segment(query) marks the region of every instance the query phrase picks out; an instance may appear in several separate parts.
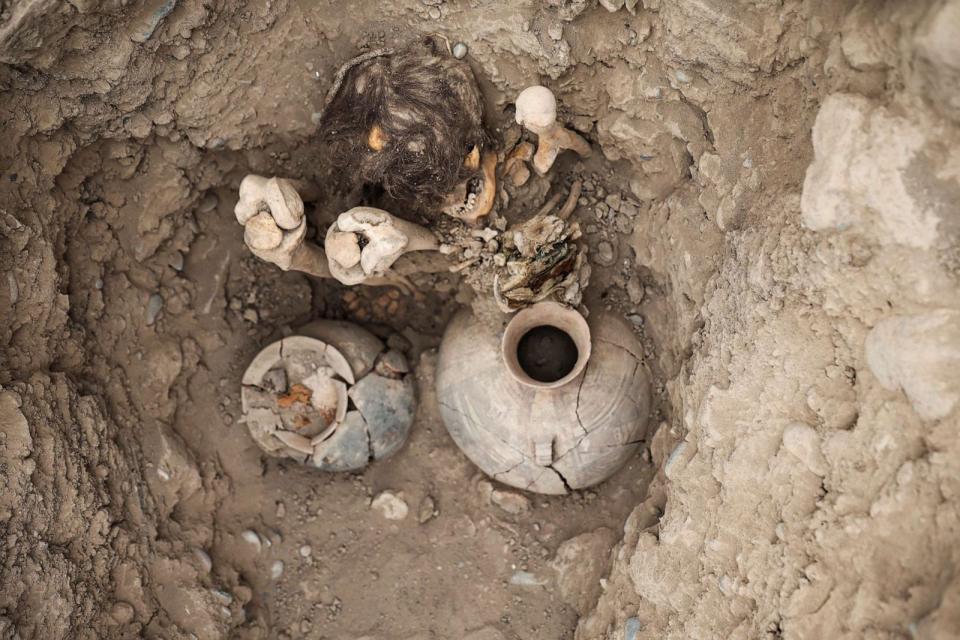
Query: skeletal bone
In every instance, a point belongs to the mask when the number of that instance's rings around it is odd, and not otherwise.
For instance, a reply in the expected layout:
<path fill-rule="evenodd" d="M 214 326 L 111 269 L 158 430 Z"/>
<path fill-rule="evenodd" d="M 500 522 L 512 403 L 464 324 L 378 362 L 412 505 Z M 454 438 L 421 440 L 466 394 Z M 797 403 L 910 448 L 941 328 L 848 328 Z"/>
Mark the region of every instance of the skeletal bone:
<path fill-rule="evenodd" d="M 249 175 L 241 182 L 240 197 L 235 208 L 236 219 L 244 226 L 244 241 L 254 255 L 283 269 L 300 271 L 319 278 L 333 278 L 328 259 L 323 249 L 312 243 L 305 241 L 307 226 L 301 193 L 310 199 L 316 199 L 319 195 L 313 186 L 300 181 Z M 410 293 L 414 289 L 405 275 L 421 271 L 445 270 L 446 265 L 425 264 L 421 261 L 404 259 L 388 274 L 362 279 L 363 284 L 374 286 L 396 286 Z M 347 233 L 338 249 L 341 260 L 349 263 L 350 242 L 359 249 L 355 234 Z M 407 251 L 417 250 L 409 247 Z"/>
<path fill-rule="evenodd" d="M 439 242 L 432 232 L 421 226 L 398 218 L 385 211 L 370 207 L 356 207 L 341 214 L 328 231 L 325 242 L 330 273 L 339 281 L 348 285 L 360 284 L 385 274 L 399 257 L 407 252 L 439 249 Z"/>
<path fill-rule="evenodd" d="M 536 85 L 524 89 L 516 99 L 516 122 L 532 132 L 538 135 L 538 147 L 533 159 L 534 169 L 542 176 L 551 168 L 560 152 L 569 148 L 583 157 L 589 157 L 592 153 L 589 143 L 576 133 L 564 127 L 556 121 L 557 102 L 553 92 L 542 86 Z"/>
<path fill-rule="evenodd" d="M 283 229 L 294 230 L 302 221 L 304 212 L 303 201 L 290 181 L 280 178 L 267 178 L 252 174 L 245 177 L 240 185 L 238 202 L 235 208 L 235 215 L 240 223 L 246 225 L 247 221 L 263 211 L 269 212 L 278 226 Z"/>
<path fill-rule="evenodd" d="M 474 164 L 482 170 L 483 180 L 480 192 L 468 194 L 468 185 L 470 178 L 459 184 L 453 192 L 448 195 L 442 210 L 445 214 L 471 224 L 476 223 L 478 219 L 487 215 L 492 208 L 496 192 L 496 173 L 497 155 L 490 151 L 481 156 L 475 146 L 473 151 L 465 161 L 465 165 L 472 168 Z"/>
<path fill-rule="evenodd" d="M 313 244 L 305 243 L 306 225 L 303 202 L 290 180 L 279 178 L 267 178 L 252 174 L 245 177 L 241 183 L 238 201 L 234 209 L 237 220 L 244 225 L 244 242 L 258 258 L 276 265 L 284 270 L 292 269 L 305 272 L 318 277 L 330 277 L 326 259 L 321 250 Z"/>

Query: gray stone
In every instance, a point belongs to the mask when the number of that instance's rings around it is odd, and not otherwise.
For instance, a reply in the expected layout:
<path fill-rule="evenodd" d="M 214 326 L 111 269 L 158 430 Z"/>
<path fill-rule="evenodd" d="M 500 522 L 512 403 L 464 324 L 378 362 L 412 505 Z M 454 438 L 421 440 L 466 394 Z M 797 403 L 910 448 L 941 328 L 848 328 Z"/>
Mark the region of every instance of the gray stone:
<path fill-rule="evenodd" d="M 611 551 L 619 537 L 609 528 L 599 528 L 594 531 L 576 536 L 561 544 L 551 565 L 556 573 L 559 592 L 564 601 L 574 607 L 582 616 L 590 611 L 596 603 L 601 593 L 600 579 L 604 577 L 610 569 Z"/>

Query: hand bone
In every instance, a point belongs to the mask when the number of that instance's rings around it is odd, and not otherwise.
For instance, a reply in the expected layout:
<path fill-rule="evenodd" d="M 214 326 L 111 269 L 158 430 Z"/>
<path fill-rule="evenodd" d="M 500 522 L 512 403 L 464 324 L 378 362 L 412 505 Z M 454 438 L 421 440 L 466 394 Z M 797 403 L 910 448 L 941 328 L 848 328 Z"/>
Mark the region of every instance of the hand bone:
<path fill-rule="evenodd" d="M 247 221 L 263 211 L 269 212 L 279 227 L 288 230 L 294 229 L 302 222 L 304 215 L 303 201 L 290 181 L 282 178 L 267 178 L 252 174 L 246 176 L 240 184 L 239 199 L 235 208 L 235 214 L 239 223 L 246 225 Z"/>
<path fill-rule="evenodd" d="M 516 122 L 532 132 L 538 135 L 538 147 L 533 159 L 534 169 L 542 176 L 551 168 L 560 152 L 569 148 L 583 157 L 589 157 L 592 151 L 588 142 L 572 131 L 563 127 L 556 119 L 557 103 L 553 92 L 542 86 L 536 85 L 524 89 L 516 99 Z"/>
<path fill-rule="evenodd" d="M 370 207 L 356 207 L 341 214 L 328 231 L 325 241 L 325 248 L 331 273 L 339 281 L 348 285 L 360 284 L 385 275 L 396 260 L 403 254 L 411 251 L 436 250 L 439 246 L 437 238 L 427 228 L 398 218 L 385 211 Z"/>
<path fill-rule="evenodd" d="M 240 185 L 239 198 L 234 210 L 237 220 L 244 225 L 244 241 L 254 255 L 285 270 L 296 269 L 320 277 L 329 277 L 326 260 L 319 248 L 304 242 L 307 227 L 302 200 L 290 180 L 279 178 L 267 178 L 251 174 L 245 177 Z"/>

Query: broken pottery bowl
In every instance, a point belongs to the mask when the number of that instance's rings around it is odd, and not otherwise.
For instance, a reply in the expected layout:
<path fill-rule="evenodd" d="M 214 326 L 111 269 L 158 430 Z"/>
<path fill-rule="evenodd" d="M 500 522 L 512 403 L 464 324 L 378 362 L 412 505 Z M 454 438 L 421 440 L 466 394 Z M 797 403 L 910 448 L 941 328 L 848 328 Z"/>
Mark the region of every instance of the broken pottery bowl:
<path fill-rule="evenodd" d="M 257 445 L 271 456 L 290 458 L 313 465 L 324 471 L 354 471 L 365 467 L 370 461 L 389 457 L 403 445 L 413 421 L 416 405 L 414 384 L 404 354 L 385 346 L 381 340 L 361 327 L 343 321 L 321 320 L 303 326 L 293 335 L 268 345 L 253 359 L 243 377 L 241 397 L 244 421 Z"/>
<path fill-rule="evenodd" d="M 518 488 L 548 494 L 560 494 L 594 485 L 608 478 L 636 452 L 646 435 L 650 400 L 649 378 L 642 357 L 642 347 L 629 325 L 617 315 L 597 311 L 587 320 L 574 310 L 553 302 L 542 302 L 502 320 L 498 327 L 478 320 L 469 310 L 460 311 L 448 325 L 441 345 L 437 370 L 437 391 L 441 416 L 453 439 L 469 459 L 495 480 Z"/>

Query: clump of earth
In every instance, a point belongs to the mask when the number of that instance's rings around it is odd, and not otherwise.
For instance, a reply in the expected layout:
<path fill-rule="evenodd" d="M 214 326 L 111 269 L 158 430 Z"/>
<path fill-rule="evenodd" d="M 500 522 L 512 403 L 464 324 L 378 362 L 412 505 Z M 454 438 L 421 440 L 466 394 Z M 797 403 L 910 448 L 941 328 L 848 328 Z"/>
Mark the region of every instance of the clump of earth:
<path fill-rule="evenodd" d="M 960 1 L 911 2 L 527 0 L 215 3 L 194 1 L 95 2 L 0 1 L 0 634 L 0 638 L 324 638 L 337 640 L 759 638 L 946 638 L 960 636 L 960 72 Z M 333 187 L 339 177 L 316 143 L 319 112 L 339 65 L 361 52 L 428 34 L 443 34 L 473 67 L 495 120 L 509 120 L 512 101 L 524 87 L 542 83 L 557 93 L 561 121 L 592 142 L 592 157 L 562 156 L 550 177 L 535 176 L 506 212 L 536 211 L 553 184 L 583 184 L 575 212 L 592 273 L 584 304 L 624 315 L 640 337 L 653 382 L 650 438 L 610 480 L 589 489 L 550 497 L 510 489 L 483 476 L 456 447 L 440 420 L 434 386 L 437 346 L 448 319 L 474 295 L 458 273 L 420 274 L 413 295 L 391 287 L 349 287 L 278 269 L 251 256 L 233 214 L 240 180 L 249 173 L 306 180 L 327 195 L 311 213 L 319 223 L 350 206 Z M 403 353 L 414 370 L 419 409 L 404 448 L 356 473 L 326 473 L 262 453 L 241 421 L 240 379 L 260 349 L 318 317 L 357 322 Z"/>

